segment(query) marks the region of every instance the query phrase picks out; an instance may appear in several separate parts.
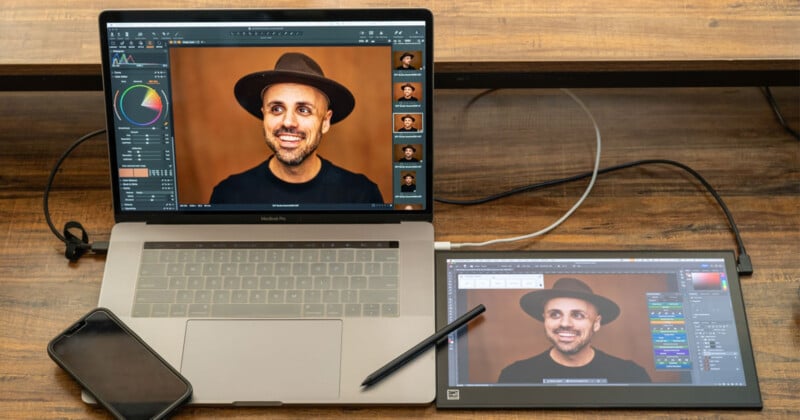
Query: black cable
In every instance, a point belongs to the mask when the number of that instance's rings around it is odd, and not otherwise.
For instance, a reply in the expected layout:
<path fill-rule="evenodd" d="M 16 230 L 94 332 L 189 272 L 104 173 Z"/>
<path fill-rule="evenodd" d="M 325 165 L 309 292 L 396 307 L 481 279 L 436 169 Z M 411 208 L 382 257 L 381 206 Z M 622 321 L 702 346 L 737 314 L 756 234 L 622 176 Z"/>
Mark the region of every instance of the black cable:
<path fill-rule="evenodd" d="M 771 107 L 778 121 L 785 131 L 794 137 L 795 139 L 800 140 L 800 133 L 790 127 L 783 116 L 777 103 L 769 87 L 763 87 L 761 90 Z"/>
<path fill-rule="evenodd" d="M 107 245 L 107 243 L 99 243 L 93 244 L 89 242 L 89 238 L 86 231 L 80 223 L 73 221 L 67 222 L 63 229 L 63 233 L 58 231 L 52 221 L 49 210 L 49 195 L 55 177 L 65 159 L 71 154 L 74 149 L 87 140 L 95 136 L 105 133 L 105 128 L 88 133 L 77 140 L 64 151 L 57 161 L 50 173 L 43 195 L 43 207 L 45 219 L 49 227 L 56 237 L 66 245 L 65 256 L 71 262 L 75 262 L 88 251 L 92 251 L 96 253 L 102 253 Z M 80 233 L 80 237 L 71 232 L 77 229 Z"/>
<path fill-rule="evenodd" d="M 750 275 L 753 271 L 751 260 L 746 251 L 743 240 L 733 217 L 727 206 L 721 197 L 705 178 L 692 168 L 679 162 L 663 159 L 648 159 L 635 161 L 600 169 L 597 174 L 604 174 L 633 167 L 651 164 L 662 164 L 676 166 L 688 172 L 698 180 L 714 198 L 724 213 L 727 219 L 738 245 L 738 259 L 737 271 L 743 275 Z M 572 176 L 515 188 L 483 198 L 468 200 L 449 199 L 437 197 L 434 201 L 447 204 L 468 205 L 481 204 L 516 194 L 576 181 L 592 176 L 592 172 L 586 172 Z"/>

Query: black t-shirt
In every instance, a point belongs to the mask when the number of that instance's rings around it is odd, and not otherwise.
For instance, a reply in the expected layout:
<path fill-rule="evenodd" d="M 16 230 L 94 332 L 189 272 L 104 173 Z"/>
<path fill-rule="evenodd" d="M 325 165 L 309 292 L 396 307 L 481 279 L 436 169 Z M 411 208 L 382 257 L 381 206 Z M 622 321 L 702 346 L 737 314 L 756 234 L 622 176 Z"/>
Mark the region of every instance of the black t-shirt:
<path fill-rule="evenodd" d="M 559 364 L 550 357 L 550 348 L 547 351 L 531 358 L 515 362 L 503 369 L 498 379 L 498 383 L 542 383 L 546 379 L 598 379 L 605 380 L 609 383 L 648 383 L 652 380 L 644 369 L 632 361 L 618 358 L 595 349 L 595 356 L 591 362 L 586 365 L 578 367 L 567 367 Z"/>
<path fill-rule="evenodd" d="M 383 198 L 376 184 L 362 174 L 356 174 L 336 166 L 329 161 L 320 157 L 322 165 L 319 173 L 310 181 L 303 183 L 287 183 L 274 176 L 268 167 L 271 157 L 264 162 L 253 168 L 241 173 L 230 176 L 218 184 L 213 190 L 210 200 L 211 204 L 243 204 L 262 203 L 289 204 L 370 203 L 383 203 Z"/>

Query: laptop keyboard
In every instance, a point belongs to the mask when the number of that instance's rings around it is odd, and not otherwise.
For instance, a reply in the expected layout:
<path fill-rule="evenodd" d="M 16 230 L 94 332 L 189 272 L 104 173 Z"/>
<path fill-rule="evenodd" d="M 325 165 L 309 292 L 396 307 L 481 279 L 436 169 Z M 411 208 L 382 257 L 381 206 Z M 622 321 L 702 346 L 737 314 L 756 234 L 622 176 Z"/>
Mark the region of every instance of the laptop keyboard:
<path fill-rule="evenodd" d="M 399 315 L 398 296 L 399 250 L 397 242 L 149 242 L 144 246 L 136 287 L 132 317 L 235 317 L 258 318 L 313 317 L 394 317 Z"/>

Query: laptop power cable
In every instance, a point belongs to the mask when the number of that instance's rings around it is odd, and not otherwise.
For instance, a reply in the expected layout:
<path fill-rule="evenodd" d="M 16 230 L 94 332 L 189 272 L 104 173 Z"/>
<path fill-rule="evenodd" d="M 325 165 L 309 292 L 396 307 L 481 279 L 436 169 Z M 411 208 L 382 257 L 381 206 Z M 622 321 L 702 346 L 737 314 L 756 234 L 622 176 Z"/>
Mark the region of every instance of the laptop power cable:
<path fill-rule="evenodd" d="M 49 176 L 43 195 L 43 207 L 45 219 L 49 227 L 56 237 L 65 244 L 65 257 L 71 262 L 75 262 L 82 256 L 88 252 L 95 254 L 106 254 L 108 247 L 108 241 L 90 243 L 88 234 L 82 225 L 78 222 L 74 221 L 70 221 L 65 224 L 61 232 L 55 227 L 52 221 L 49 209 L 49 196 L 53 183 L 55 177 L 64 161 L 80 144 L 93 137 L 97 136 L 106 132 L 104 128 L 86 134 L 77 140 L 64 151 L 55 164 Z"/>

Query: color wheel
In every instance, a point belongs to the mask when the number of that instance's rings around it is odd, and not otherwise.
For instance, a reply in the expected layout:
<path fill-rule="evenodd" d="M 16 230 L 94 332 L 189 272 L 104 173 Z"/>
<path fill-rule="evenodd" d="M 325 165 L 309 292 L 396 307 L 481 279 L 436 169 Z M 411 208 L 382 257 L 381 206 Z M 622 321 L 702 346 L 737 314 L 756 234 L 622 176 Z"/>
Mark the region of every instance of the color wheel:
<path fill-rule="evenodd" d="M 149 86 L 141 84 L 137 84 L 126 88 L 119 96 L 116 102 L 119 112 L 123 118 L 132 124 L 139 126 L 148 126 L 157 122 L 162 115 L 163 111 L 163 102 L 161 97 L 156 90 Z"/>

